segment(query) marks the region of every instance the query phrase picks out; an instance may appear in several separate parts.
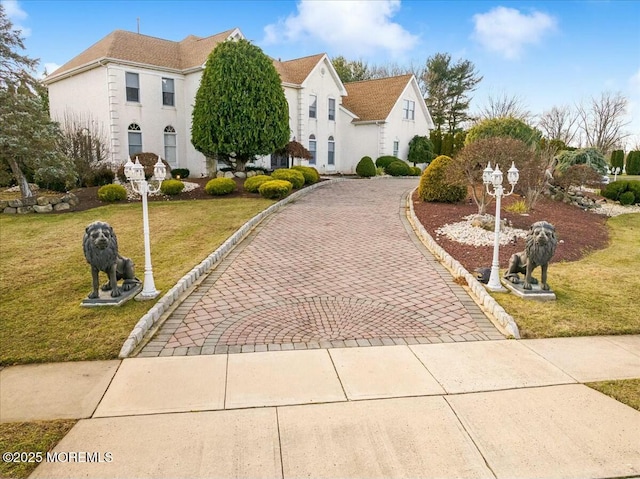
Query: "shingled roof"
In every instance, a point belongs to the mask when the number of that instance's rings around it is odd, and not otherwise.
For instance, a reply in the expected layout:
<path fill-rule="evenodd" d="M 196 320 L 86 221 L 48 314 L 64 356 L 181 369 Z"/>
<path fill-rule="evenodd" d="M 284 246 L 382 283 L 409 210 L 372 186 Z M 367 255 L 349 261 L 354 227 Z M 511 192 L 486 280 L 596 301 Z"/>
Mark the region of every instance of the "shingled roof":
<path fill-rule="evenodd" d="M 349 96 L 343 97 L 343 106 L 358 116 L 358 121 L 384 121 L 388 116 L 413 75 L 410 74 L 400 76 L 346 83 L 344 85 Z"/>
<path fill-rule="evenodd" d="M 199 66 L 205 63 L 209 54 L 217 44 L 226 40 L 236 29 L 232 29 L 218 34 L 203 38 L 191 35 L 181 41 L 177 42 L 121 30 L 115 30 L 68 62 L 47 77 L 49 82 L 77 68 L 89 65 L 104 59 L 120 60 L 166 68 L 180 71 Z"/>
<path fill-rule="evenodd" d="M 323 57 L 325 54 L 318 54 L 310 56 L 291 60 L 283 62 L 274 59 L 273 63 L 281 78 L 282 82 L 298 85 L 302 84 L 309 75 L 313 69 Z"/>

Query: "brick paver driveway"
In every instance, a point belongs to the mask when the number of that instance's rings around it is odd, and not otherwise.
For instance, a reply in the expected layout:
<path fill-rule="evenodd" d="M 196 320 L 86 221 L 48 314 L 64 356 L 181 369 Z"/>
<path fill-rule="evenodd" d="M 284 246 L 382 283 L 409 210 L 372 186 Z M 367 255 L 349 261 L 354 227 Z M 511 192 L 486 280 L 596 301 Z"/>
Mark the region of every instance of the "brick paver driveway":
<path fill-rule="evenodd" d="M 336 183 L 319 188 L 286 207 L 264 222 L 217 267 L 172 314 L 139 356 L 157 356 L 392 344 L 407 344 L 494 339 L 503 338 L 463 289 L 454 283 L 450 275 L 418 241 L 406 220 L 403 198 L 418 182 L 413 179 L 390 179 L 386 180 L 355 180 Z"/>

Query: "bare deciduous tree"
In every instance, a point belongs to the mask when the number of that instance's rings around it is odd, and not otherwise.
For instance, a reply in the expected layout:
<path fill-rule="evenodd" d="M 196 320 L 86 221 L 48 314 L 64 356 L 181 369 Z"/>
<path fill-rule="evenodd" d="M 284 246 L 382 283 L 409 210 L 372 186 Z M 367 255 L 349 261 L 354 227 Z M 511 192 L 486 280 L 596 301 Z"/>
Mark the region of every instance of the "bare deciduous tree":
<path fill-rule="evenodd" d="M 489 94 L 486 102 L 478 111 L 475 116 L 476 121 L 480 121 L 488 119 L 511 117 L 521 120 L 530 124 L 533 119 L 534 115 L 529 111 L 522 98 L 516 95 L 508 95 L 505 91 L 497 95 Z"/>
<path fill-rule="evenodd" d="M 592 97 L 587 101 L 583 101 L 576 106 L 578 117 L 578 126 L 583 136 L 585 146 L 599 149 L 604 155 L 619 146 L 629 135 L 625 128 L 630 122 L 625 120 L 627 106 L 628 102 L 627 98 L 620 93 L 602 92 L 599 98 Z"/>
<path fill-rule="evenodd" d="M 538 123 L 538 127 L 544 134 L 545 138 L 552 140 L 559 140 L 568 145 L 576 140 L 577 134 L 577 126 L 578 114 L 569 105 L 565 105 L 558 107 L 555 106 L 550 110 L 543 112 Z"/>

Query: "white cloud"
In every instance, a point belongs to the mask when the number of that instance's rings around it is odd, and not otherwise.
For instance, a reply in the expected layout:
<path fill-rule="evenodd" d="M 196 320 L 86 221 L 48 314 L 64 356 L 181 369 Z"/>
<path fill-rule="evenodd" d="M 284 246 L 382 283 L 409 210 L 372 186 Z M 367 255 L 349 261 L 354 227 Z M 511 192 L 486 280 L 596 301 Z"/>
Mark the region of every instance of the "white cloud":
<path fill-rule="evenodd" d="M 285 19 L 265 27 L 264 44 L 272 44 L 284 42 L 317 41 L 323 45 L 333 48 L 339 53 L 348 56 L 368 56 L 380 50 L 384 50 L 396 55 L 409 51 L 417 44 L 418 37 L 410 33 L 399 24 L 390 21 L 400 7 L 400 0 L 382 0 L 376 1 L 348 0 L 344 1 L 328 0 L 323 1 L 301 0 L 297 5 L 297 13 L 290 15 Z"/>
<path fill-rule="evenodd" d="M 1 0 L 2 6 L 3 6 L 8 19 L 12 22 L 14 29 L 21 31 L 21 37 L 29 37 L 31 33 L 31 29 L 23 26 L 20 22 L 27 19 L 28 15 L 20 6 L 17 0 Z"/>
<path fill-rule="evenodd" d="M 536 11 L 528 15 L 522 13 L 516 9 L 499 6 L 486 13 L 473 15 L 473 19 L 475 26 L 473 37 L 484 47 L 492 51 L 499 52 L 508 59 L 518 59 L 526 45 L 539 43 L 544 35 L 555 30 L 557 25 L 556 19 L 549 15 Z"/>

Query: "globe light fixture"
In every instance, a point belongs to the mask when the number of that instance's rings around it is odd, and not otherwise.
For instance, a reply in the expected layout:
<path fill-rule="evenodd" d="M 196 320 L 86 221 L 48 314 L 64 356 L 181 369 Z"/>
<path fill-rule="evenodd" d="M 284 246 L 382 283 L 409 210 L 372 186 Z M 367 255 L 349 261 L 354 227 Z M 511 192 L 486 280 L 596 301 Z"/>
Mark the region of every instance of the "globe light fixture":
<path fill-rule="evenodd" d="M 154 280 L 151 259 L 149 227 L 147 198 L 148 194 L 154 194 L 159 191 L 162 183 L 166 176 L 166 168 L 160 157 L 154 167 L 154 173 L 151 179 L 151 183 L 146 180 L 144 168 L 140 163 L 137 156 L 134 164 L 130 158 L 124 166 L 124 172 L 126 179 L 130 182 L 134 192 L 138 193 L 142 197 L 143 217 L 143 228 L 145 259 L 145 268 L 143 284 L 143 288 L 140 294 L 135 298 L 141 300 L 148 300 L 156 298 L 161 292 L 156 289 Z"/>
<path fill-rule="evenodd" d="M 513 161 L 511 167 L 507 172 L 507 179 L 511 187 L 509 192 L 505 193 L 502 185 L 503 181 L 503 174 L 498 165 L 493 170 L 489 161 L 487 166 L 483 171 L 483 180 L 488 194 L 496 198 L 496 208 L 494 234 L 494 246 L 492 266 L 489 281 L 485 287 L 492 291 L 505 291 L 500 281 L 499 270 L 499 252 L 500 230 L 500 218 L 501 200 L 502 196 L 508 196 L 512 194 L 515 186 L 519 179 L 519 172 Z"/>

